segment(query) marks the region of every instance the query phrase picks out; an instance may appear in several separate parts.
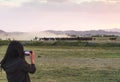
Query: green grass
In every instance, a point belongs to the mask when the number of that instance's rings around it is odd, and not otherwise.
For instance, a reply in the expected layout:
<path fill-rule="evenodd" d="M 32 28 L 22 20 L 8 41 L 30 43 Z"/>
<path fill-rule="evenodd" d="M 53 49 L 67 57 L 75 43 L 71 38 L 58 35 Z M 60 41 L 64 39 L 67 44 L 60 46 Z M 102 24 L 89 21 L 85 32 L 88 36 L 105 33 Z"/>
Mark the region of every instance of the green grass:
<path fill-rule="evenodd" d="M 32 77 L 35 79 L 37 79 L 37 81 L 35 82 L 39 81 L 44 82 L 52 82 L 50 81 L 55 82 L 119 82 L 120 80 L 120 73 L 119 69 L 118 71 L 113 70 L 115 71 L 109 70 L 98 70 L 94 71 L 88 68 L 81 69 L 77 69 L 63 68 L 59 68 L 61 69 L 47 70 L 43 70 L 39 71 L 36 73 L 36 77 Z"/>
<path fill-rule="evenodd" d="M 34 50 L 36 54 L 36 64 L 37 70 L 35 74 L 31 75 L 30 74 L 31 80 L 33 82 L 120 82 L 120 47 L 88 47 L 70 46 L 25 46 L 25 50 Z M 2 58 L 6 50 L 7 46 L 0 46 L 0 58 Z M 4 71 L 0 76 L 0 82 L 7 82 L 6 77 Z"/>
<path fill-rule="evenodd" d="M 80 47 L 70 46 L 72 47 L 66 46 L 68 47 L 62 46 L 54 46 L 50 47 L 52 46 L 42 47 L 44 46 L 38 47 L 34 47 L 35 46 L 31 47 L 25 47 L 25 49 L 31 50 L 31 49 L 35 51 L 38 57 L 39 56 L 43 57 L 46 56 L 44 57 L 55 58 L 61 58 L 59 57 L 64 58 L 68 57 L 75 58 L 118 58 L 120 57 L 119 53 L 120 55 L 120 47 L 104 47 L 106 48 L 100 47 Z"/>

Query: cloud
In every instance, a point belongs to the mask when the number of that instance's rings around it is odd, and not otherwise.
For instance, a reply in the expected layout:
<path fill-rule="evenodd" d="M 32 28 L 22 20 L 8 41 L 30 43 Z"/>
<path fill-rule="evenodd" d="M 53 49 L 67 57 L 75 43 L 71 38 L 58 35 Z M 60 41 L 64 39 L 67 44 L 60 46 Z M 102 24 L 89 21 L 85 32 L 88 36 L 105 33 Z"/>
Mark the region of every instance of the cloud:
<path fill-rule="evenodd" d="M 67 3 L 65 2 L 70 3 L 74 3 L 79 4 L 85 2 L 99 2 L 112 3 L 116 3 L 120 2 L 120 0 L 46 0 L 48 3 L 50 2 L 63 3 Z M 46 1 L 44 0 L 42 0 L 44 1 Z"/>
<path fill-rule="evenodd" d="M 0 0 L 0 6 L 3 7 L 16 7 L 20 6 L 24 3 L 33 1 L 31 0 Z"/>
<path fill-rule="evenodd" d="M 112 3 L 119 3 L 120 1 L 120 0 L 105 0 L 105 2 Z"/>
<path fill-rule="evenodd" d="M 120 6 L 119 2 L 116 3 L 110 2 L 107 0 L 90 0 L 92 1 L 84 0 L 12 0 L 8 1 L 0 1 L 0 5 L 1 3 L 5 6 L 6 5 L 7 7 L 0 7 L 0 21 L 1 25 L 5 25 L 6 29 L 10 27 L 10 28 L 14 27 L 14 29 L 23 27 L 24 30 L 26 27 L 30 27 L 31 28 L 36 27 L 37 30 L 45 28 L 45 26 L 47 30 L 47 26 L 50 30 L 53 27 L 54 30 L 54 27 L 59 29 L 58 27 L 65 29 L 64 27 L 70 27 L 68 26 L 75 28 L 73 27 L 78 27 L 79 29 L 80 25 L 83 27 L 95 26 L 94 28 L 99 25 L 103 25 L 105 24 L 110 25 L 116 23 L 114 24 L 119 24 L 120 18 L 119 13 L 120 15 Z M 8 4 L 14 5 L 12 7 L 9 5 Z M 101 27 L 103 26 L 99 26 Z M 84 27 L 83 29 L 85 29 Z"/>
<path fill-rule="evenodd" d="M 18 10 L 19 12 L 19 10 L 25 12 L 29 11 L 29 12 L 33 11 L 32 12 L 36 11 L 37 12 L 60 12 L 60 13 L 64 12 L 68 12 L 83 13 L 95 13 L 99 14 L 103 13 L 101 14 L 110 13 L 120 13 L 120 5 L 119 0 L 10 0 L 8 1 L 0 1 L 0 5 L 9 6 L 14 6 L 14 9 Z M 111 2 L 117 2 L 115 3 L 109 3 Z"/>
<path fill-rule="evenodd" d="M 26 3 L 36 3 L 34 2 L 41 4 L 47 3 L 48 4 L 56 4 L 54 3 L 61 4 L 78 4 L 87 3 L 91 3 L 98 2 L 96 3 L 102 2 L 106 4 L 107 3 L 108 4 L 112 4 L 110 3 L 115 4 L 120 3 L 120 0 L 0 0 L 0 6 L 5 7 L 3 6 L 8 7 L 17 7 L 21 6 Z"/>
<path fill-rule="evenodd" d="M 116 3 L 120 2 L 120 0 L 69 0 L 72 2 L 79 4 L 85 2 L 99 2 L 112 3 Z"/>
<path fill-rule="evenodd" d="M 60 3 L 69 2 L 69 0 L 47 0 L 48 4 L 50 2 L 55 2 Z"/>
<path fill-rule="evenodd" d="M 42 12 L 46 11 L 51 12 L 78 12 L 93 13 L 116 13 L 120 12 L 120 5 L 118 1 L 117 0 L 116 1 L 117 2 L 115 3 L 108 3 L 113 1 L 111 0 L 91 0 L 91 2 L 89 1 L 88 3 L 88 0 L 76 0 L 72 1 L 74 0 L 39 0 L 41 1 L 37 0 L 37 1 L 35 0 L 33 1 L 28 3 L 24 3 L 21 8 L 25 9 L 26 8 L 31 8 Z M 81 1 L 81 3 L 77 4 L 76 5 L 75 1 L 77 2 L 77 1 L 79 2 Z M 115 0 L 113 0 L 114 2 Z"/>

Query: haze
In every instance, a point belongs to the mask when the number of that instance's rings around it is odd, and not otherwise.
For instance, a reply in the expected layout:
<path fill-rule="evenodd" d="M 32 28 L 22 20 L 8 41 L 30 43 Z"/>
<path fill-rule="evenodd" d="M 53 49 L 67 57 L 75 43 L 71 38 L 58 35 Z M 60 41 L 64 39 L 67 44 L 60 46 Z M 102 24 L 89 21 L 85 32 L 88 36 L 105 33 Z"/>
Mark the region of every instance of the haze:
<path fill-rule="evenodd" d="M 81 30 L 79 31 L 88 30 L 109 29 L 116 28 L 120 28 L 120 1 L 118 0 L 0 0 L 0 30 L 8 31 L 17 31 L 28 32 L 35 31 L 54 30 L 63 30 L 61 31 L 68 30 Z"/>

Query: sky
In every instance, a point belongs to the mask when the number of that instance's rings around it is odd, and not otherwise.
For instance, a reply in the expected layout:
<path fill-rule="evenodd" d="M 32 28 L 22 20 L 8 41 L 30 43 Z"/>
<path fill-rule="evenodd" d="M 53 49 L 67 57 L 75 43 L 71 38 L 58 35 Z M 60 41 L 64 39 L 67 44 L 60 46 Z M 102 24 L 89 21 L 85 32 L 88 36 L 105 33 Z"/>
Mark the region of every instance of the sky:
<path fill-rule="evenodd" d="M 3 30 L 9 32 L 13 31 L 26 32 L 50 30 L 62 30 L 60 31 L 71 30 L 81 31 L 88 30 L 92 30 L 109 29 L 116 28 L 120 29 L 120 0 L 0 0 L 0 30 Z"/>

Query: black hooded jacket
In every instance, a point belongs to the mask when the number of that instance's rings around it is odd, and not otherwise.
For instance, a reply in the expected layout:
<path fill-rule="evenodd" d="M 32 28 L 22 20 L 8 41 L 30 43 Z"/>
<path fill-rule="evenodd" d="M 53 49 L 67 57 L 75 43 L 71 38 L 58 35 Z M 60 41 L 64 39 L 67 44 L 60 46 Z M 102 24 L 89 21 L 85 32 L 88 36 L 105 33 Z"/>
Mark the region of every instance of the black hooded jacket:
<path fill-rule="evenodd" d="M 6 60 L 6 63 L 2 66 L 5 71 L 7 76 L 8 82 L 30 82 L 30 78 L 28 74 L 29 73 L 34 73 L 36 70 L 36 68 L 34 64 L 29 64 L 24 60 L 20 58 L 12 58 L 14 59 L 11 58 L 10 60 Z"/>

